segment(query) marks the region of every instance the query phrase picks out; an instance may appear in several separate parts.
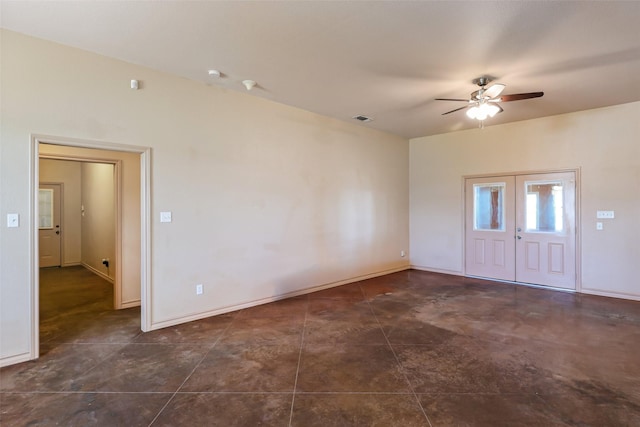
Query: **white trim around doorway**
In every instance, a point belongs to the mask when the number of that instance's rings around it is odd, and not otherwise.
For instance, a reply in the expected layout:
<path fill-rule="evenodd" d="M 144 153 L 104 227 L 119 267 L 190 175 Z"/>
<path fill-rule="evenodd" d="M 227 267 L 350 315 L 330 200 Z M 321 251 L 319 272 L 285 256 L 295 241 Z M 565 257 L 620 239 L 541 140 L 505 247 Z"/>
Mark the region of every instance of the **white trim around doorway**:
<path fill-rule="evenodd" d="M 151 330 L 152 322 L 150 304 L 151 299 L 150 207 L 151 148 L 147 147 L 119 144 L 107 142 L 86 140 L 37 134 L 31 134 L 30 141 L 30 203 L 29 210 L 32 220 L 30 230 L 30 267 L 31 275 L 29 296 L 31 301 L 30 308 L 31 330 L 31 345 L 29 359 L 37 359 L 39 355 L 39 307 L 38 214 L 39 158 L 39 143 L 83 148 L 135 153 L 140 154 L 140 214 L 141 256 L 140 260 L 141 300 L 141 328 L 144 332 Z"/>

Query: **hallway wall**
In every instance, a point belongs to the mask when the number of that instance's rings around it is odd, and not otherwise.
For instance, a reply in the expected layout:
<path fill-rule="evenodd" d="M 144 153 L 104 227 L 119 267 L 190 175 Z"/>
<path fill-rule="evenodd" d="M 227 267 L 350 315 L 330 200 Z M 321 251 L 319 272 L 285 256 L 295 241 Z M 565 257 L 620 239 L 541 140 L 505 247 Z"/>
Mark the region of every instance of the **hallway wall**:
<path fill-rule="evenodd" d="M 82 175 L 82 264 L 114 281 L 116 268 L 116 211 L 114 169 L 114 164 L 94 163 L 81 163 Z M 108 259 L 108 267 L 102 263 L 102 259 Z"/>

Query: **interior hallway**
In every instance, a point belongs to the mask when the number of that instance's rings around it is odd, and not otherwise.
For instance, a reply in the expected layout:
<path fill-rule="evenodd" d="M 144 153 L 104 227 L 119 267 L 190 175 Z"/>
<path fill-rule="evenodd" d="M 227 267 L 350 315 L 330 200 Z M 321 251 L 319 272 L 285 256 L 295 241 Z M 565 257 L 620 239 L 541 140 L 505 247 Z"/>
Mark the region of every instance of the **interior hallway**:
<path fill-rule="evenodd" d="M 187 425 L 264 426 L 503 426 L 640 426 L 640 302 L 565 293 L 420 271 L 407 271 L 144 334 L 139 331 L 140 309 L 112 311 L 111 285 L 82 268 L 44 269 L 41 290 L 41 359 L 0 369 L 0 425 L 5 426 L 39 425 L 178 426 Z"/>

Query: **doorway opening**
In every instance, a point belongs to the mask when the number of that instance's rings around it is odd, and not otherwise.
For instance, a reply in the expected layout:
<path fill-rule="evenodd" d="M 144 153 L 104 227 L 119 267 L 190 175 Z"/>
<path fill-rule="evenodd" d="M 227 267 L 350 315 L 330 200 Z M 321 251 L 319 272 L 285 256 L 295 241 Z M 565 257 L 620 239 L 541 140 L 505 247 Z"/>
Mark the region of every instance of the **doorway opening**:
<path fill-rule="evenodd" d="M 465 177 L 465 275 L 570 290 L 579 290 L 578 245 L 577 185 L 578 170 L 475 177 Z"/>
<path fill-rule="evenodd" d="M 122 182 L 123 161 L 134 160 L 135 165 L 127 165 L 129 169 L 138 169 L 139 156 L 134 154 L 123 157 L 117 153 L 102 150 L 96 154 L 92 149 L 59 147 L 40 143 L 39 174 L 40 184 L 38 193 L 39 225 L 39 267 L 67 267 L 80 265 L 114 285 L 112 308 L 119 309 L 139 305 L 139 273 L 140 269 L 139 242 L 123 242 L 136 247 L 133 256 L 129 250 L 117 250 L 117 242 L 122 242 L 122 223 L 127 223 L 130 232 L 139 235 L 139 213 L 135 219 L 122 217 L 122 206 L 134 203 L 130 210 L 139 211 L 139 184 L 135 178 L 135 186 L 131 185 L 126 190 L 116 183 Z M 93 158 L 108 156 L 113 159 L 88 160 L 89 155 Z M 124 269 L 119 266 L 122 257 L 126 257 Z M 135 286 L 133 290 L 125 288 Z M 125 293 L 129 298 L 122 298 Z"/>
<path fill-rule="evenodd" d="M 150 265 L 149 242 L 149 192 L 150 148 L 45 136 L 32 136 L 32 214 L 34 219 L 32 227 L 32 328 L 32 340 L 31 359 L 38 358 L 40 351 L 40 265 L 45 266 L 41 251 L 41 228 L 53 235 L 62 237 L 75 232 L 75 238 L 81 238 L 80 245 L 73 241 L 74 236 L 60 240 L 60 259 L 55 261 L 56 253 L 50 254 L 54 259 L 50 265 L 75 266 L 67 271 L 70 275 L 52 276 L 54 281 L 64 277 L 74 277 L 80 269 L 97 274 L 98 287 L 110 282 L 109 305 L 116 309 L 140 306 L 138 321 L 141 331 L 150 331 L 151 319 L 147 305 L 150 288 L 149 277 Z M 82 201 L 62 211 L 57 222 L 42 210 L 48 210 L 48 196 L 55 198 L 55 185 L 53 189 L 46 185 L 40 186 L 40 171 L 56 161 L 81 167 L 85 177 L 80 183 L 84 188 Z M 63 182 L 45 182 L 60 185 L 60 197 L 71 196 L 73 192 L 71 186 Z M 110 175 L 112 179 L 111 191 L 96 185 Z M 84 236 L 78 232 L 78 225 L 86 227 Z M 103 218 L 111 216 L 113 221 L 111 226 Z M 78 248 L 83 246 L 86 253 L 79 253 Z M 58 206 L 64 206 L 65 202 L 59 201 Z"/>

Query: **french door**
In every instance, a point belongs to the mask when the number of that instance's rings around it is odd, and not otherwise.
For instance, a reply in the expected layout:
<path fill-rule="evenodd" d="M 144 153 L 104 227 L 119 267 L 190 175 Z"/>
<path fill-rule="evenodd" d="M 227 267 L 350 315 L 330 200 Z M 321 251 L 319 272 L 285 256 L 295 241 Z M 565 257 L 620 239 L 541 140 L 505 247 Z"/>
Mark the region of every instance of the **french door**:
<path fill-rule="evenodd" d="M 465 188 L 466 225 L 465 230 L 465 269 L 467 275 L 571 289 L 576 288 L 575 172 L 570 172 L 550 173 L 466 179 Z"/>

